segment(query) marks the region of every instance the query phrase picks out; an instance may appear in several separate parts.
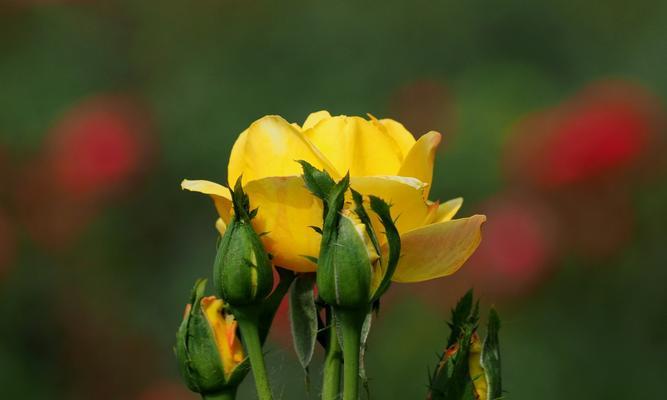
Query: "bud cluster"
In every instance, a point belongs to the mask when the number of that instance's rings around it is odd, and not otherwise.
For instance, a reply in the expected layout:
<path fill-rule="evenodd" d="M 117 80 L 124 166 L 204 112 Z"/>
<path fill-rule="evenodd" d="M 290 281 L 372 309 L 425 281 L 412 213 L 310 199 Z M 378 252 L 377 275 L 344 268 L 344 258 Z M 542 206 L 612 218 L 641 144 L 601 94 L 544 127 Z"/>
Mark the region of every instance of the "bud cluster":
<path fill-rule="evenodd" d="M 458 303 L 452 311 L 452 319 L 449 324 L 451 331 L 446 349 L 443 353 L 430 379 L 428 400 L 443 400 L 452 399 L 475 400 L 497 400 L 502 398 L 502 391 L 498 334 L 500 323 L 498 315 L 494 309 L 490 310 L 485 341 L 481 342 L 478 332 L 479 312 L 479 303 L 473 304 L 473 294 L 470 290 Z"/>

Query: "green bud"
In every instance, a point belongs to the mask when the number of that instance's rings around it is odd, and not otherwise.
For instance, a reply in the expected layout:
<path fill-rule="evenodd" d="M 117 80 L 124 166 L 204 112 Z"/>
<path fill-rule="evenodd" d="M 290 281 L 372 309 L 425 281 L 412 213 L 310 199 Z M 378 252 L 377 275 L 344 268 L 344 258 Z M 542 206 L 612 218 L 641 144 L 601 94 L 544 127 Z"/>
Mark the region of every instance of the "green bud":
<path fill-rule="evenodd" d="M 338 226 L 326 228 L 334 230 L 332 234 L 336 238 L 320 248 L 320 255 L 318 260 L 317 281 L 318 292 L 320 296 L 326 303 L 340 307 L 351 308 L 363 307 L 369 303 L 370 299 L 372 268 L 373 261 L 365 237 L 365 229 L 363 225 L 358 223 L 350 216 L 342 215 L 338 220 Z M 372 256 L 377 260 L 377 253 Z"/>
<path fill-rule="evenodd" d="M 259 303 L 267 297 L 273 288 L 273 267 L 269 256 L 263 246 L 259 236 L 254 230 L 251 223 L 252 218 L 256 215 L 257 210 L 249 211 L 249 200 L 241 186 L 240 178 L 232 192 L 234 214 L 220 242 L 215 262 L 214 275 L 217 291 L 226 302 L 234 306 L 246 305 Z"/>
<path fill-rule="evenodd" d="M 446 350 L 443 353 L 430 379 L 430 388 L 427 399 L 432 400 L 460 399 L 481 400 L 498 400 L 502 398 L 502 392 L 498 333 L 500 326 L 500 320 L 496 311 L 492 308 L 489 314 L 486 337 L 482 343 L 478 332 L 479 304 L 473 304 L 473 294 L 471 289 L 465 296 L 461 298 L 452 312 L 452 317 L 449 323 L 451 331 Z"/>
<path fill-rule="evenodd" d="M 304 172 L 303 178 L 306 185 L 313 194 L 323 200 L 324 206 L 322 236 L 319 256 L 317 260 L 317 284 L 319 296 L 327 303 L 336 307 L 360 309 L 365 309 L 382 295 L 388 287 L 397 264 L 400 251 L 400 239 L 386 203 L 377 197 L 369 196 L 371 208 L 383 226 L 389 255 L 383 258 L 379 240 L 364 206 L 363 195 L 349 188 L 349 174 L 337 183 L 324 171 L 320 171 L 301 160 Z M 346 207 L 345 197 L 350 192 L 355 208 Z"/>
<path fill-rule="evenodd" d="M 186 307 L 183 320 L 177 332 L 177 340 L 175 350 L 181 373 L 187 385 L 192 391 L 203 394 L 213 394 L 236 388 L 248 373 L 249 365 L 242 345 L 237 335 L 237 323 L 232 315 L 225 310 L 223 301 L 212 296 L 204 296 L 206 280 L 198 280 L 195 285 L 192 292 L 190 302 Z"/>

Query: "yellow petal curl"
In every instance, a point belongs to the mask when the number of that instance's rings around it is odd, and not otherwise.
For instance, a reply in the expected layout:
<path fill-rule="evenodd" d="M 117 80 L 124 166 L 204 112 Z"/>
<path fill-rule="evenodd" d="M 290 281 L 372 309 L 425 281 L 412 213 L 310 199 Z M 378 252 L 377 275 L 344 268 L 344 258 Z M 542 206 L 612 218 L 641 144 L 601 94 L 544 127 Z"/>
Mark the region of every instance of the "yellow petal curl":
<path fill-rule="evenodd" d="M 265 116 L 255 122 L 239 136 L 232 149 L 228 169 L 228 181 L 233 185 L 241 175 L 244 183 L 272 176 L 285 176 L 300 175 L 302 171 L 298 160 L 305 160 L 317 168 L 326 170 L 336 179 L 340 179 L 340 175 L 321 153 L 308 139 L 304 137 L 299 129 L 278 116 Z"/>
<path fill-rule="evenodd" d="M 186 179 L 181 182 L 181 188 L 185 190 L 207 194 L 212 198 L 219 215 L 226 227 L 230 220 L 232 204 L 231 199 L 231 194 L 229 189 L 217 183 L 205 180 L 188 180 Z M 218 227 L 218 223 L 216 223 L 216 227 Z"/>
<path fill-rule="evenodd" d="M 456 214 L 461 207 L 463 203 L 463 198 L 459 197 L 460 198 L 451 199 L 444 203 L 439 205 L 435 219 L 433 222 L 442 222 L 451 220 Z"/>
<path fill-rule="evenodd" d="M 399 282 L 419 282 L 449 275 L 457 271 L 476 249 L 481 240 L 481 226 L 487 218 L 483 215 L 475 215 L 471 217 L 447 221 L 424 226 L 401 235 L 401 258 L 392 280 Z M 386 244 L 383 248 L 383 252 L 387 251 Z"/>
<path fill-rule="evenodd" d="M 398 172 L 398 175 L 412 177 L 416 178 L 430 185 L 424 192 L 424 198 L 428 198 L 430 187 L 432 180 L 435 155 L 437 148 L 441 141 L 441 133 L 432 131 L 422 136 L 421 136 L 406 156 Z"/>
<path fill-rule="evenodd" d="M 373 121 L 391 137 L 396 143 L 400 151 L 402 160 L 404 159 L 416 142 L 414 136 L 405 128 L 403 124 L 391 119 L 383 119 L 379 120 L 373 119 Z"/>
<path fill-rule="evenodd" d="M 244 359 L 244 351 L 240 341 L 236 333 L 237 327 L 237 323 L 231 314 L 227 315 L 223 315 L 224 301 L 213 296 L 209 296 L 201 299 L 201 306 L 210 327 L 213 333 L 224 371 L 226 376 L 229 376 L 232 372 Z"/>

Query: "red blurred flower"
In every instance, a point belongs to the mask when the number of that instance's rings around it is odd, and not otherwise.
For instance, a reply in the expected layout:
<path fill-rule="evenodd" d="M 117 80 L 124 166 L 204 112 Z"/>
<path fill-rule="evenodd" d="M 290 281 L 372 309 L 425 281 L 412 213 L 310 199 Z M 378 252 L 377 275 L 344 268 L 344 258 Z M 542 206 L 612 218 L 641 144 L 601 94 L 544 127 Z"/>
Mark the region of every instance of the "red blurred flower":
<path fill-rule="evenodd" d="M 54 180 L 63 190 L 76 197 L 91 198 L 117 191 L 132 181 L 146 164 L 149 153 L 147 132 L 148 122 L 144 111 L 136 103 L 122 97 L 100 96 L 85 101 L 68 111 L 50 133 L 50 137 L 47 143 L 47 158 L 51 165 Z"/>
<path fill-rule="evenodd" d="M 539 288 L 551 276 L 558 254 L 558 243 L 556 218 L 551 209 L 537 197 L 529 193 L 502 193 L 493 197 L 476 209 L 488 216 L 482 240 L 477 250 L 462 269 L 447 278 L 409 285 L 394 285 L 388 294 L 385 306 L 402 297 L 408 291 L 422 299 L 427 303 L 446 310 L 471 287 L 481 296 L 488 298 L 492 301 L 515 300 L 524 296 Z"/>
<path fill-rule="evenodd" d="M 67 248 L 76 240 L 103 206 L 108 198 L 129 188 L 146 169 L 152 152 L 149 139 L 149 121 L 143 108 L 131 99 L 119 96 L 102 95 L 85 100 L 71 108 L 55 125 L 48 135 L 42 155 L 27 163 L 18 173 L 14 190 L 14 202 L 20 221 L 25 227 L 32 239 L 47 249 L 54 250 Z"/>
<path fill-rule="evenodd" d="M 555 255 L 557 241 L 554 216 L 551 211 L 533 197 L 513 194 L 495 197 L 488 201 L 483 209 L 488 218 L 482 242 L 476 253 L 471 259 L 467 267 L 474 287 L 479 288 L 482 294 L 494 297 L 516 297 L 527 293 L 534 289 L 548 277 L 551 272 Z"/>
<path fill-rule="evenodd" d="M 528 116 L 518 126 L 508 146 L 508 163 L 510 176 L 541 188 L 556 188 L 585 182 L 627 171 L 632 166 L 637 165 L 642 156 L 646 155 L 662 124 L 663 115 L 659 108 L 659 101 L 643 87 L 620 81 L 608 81 L 588 86 L 574 97 L 557 107 Z"/>

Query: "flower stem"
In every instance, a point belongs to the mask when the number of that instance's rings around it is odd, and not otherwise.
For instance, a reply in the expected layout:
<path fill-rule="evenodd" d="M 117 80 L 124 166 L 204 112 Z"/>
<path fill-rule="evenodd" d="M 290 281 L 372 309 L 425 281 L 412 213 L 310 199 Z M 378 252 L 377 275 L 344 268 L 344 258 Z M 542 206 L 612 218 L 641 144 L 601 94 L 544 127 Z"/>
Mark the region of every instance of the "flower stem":
<path fill-rule="evenodd" d="M 343 400 L 357 400 L 359 391 L 359 369 L 360 339 L 363 322 L 366 314 L 365 310 L 349 309 L 336 309 L 336 318 L 339 318 L 343 339 L 343 363 L 344 375 Z"/>
<path fill-rule="evenodd" d="M 258 311 L 257 307 L 235 307 L 233 311 L 238 322 L 244 344 L 244 348 L 248 354 L 256 386 L 257 393 L 259 400 L 271 400 L 272 396 L 266 369 L 258 327 Z"/>
<path fill-rule="evenodd" d="M 340 393 L 340 374 L 342 358 L 342 353 L 335 328 L 334 322 L 331 309 L 327 307 L 327 320 L 329 335 L 324 364 L 324 371 L 322 395 L 322 400 L 338 400 Z"/>
<path fill-rule="evenodd" d="M 236 399 L 236 395 L 237 387 L 233 387 L 214 394 L 202 394 L 202 399 L 205 400 L 234 400 Z"/>

